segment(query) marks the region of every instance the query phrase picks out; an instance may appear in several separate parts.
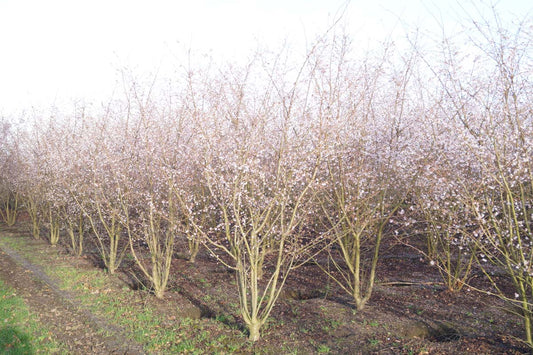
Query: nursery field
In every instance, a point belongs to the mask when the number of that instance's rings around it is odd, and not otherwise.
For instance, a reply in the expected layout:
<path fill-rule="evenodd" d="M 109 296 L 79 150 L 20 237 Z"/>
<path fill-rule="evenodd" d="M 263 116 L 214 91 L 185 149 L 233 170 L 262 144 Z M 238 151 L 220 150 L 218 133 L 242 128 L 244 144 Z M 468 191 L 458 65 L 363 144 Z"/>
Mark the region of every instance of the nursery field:
<path fill-rule="evenodd" d="M 57 352 L 91 353 L 398 354 L 519 354 L 533 351 L 533 31 L 530 17 L 505 22 L 488 3 L 484 11 L 464 14 L 467 19 L 456 34 L 408 32 L 404 44 L 387 41 L 365 50 L 336 24 L 312 41 L 303 53 L 288 47 L 254 51 L 244 64 L 191 53 L 187 63 L 178 63 L 171 77 L 122 71 L 122 91 L 100 105 L 76 101 L 70 109 L 30 110 L 19 117 L 0 117 L 0 277 L 8 289 L 46 330 L 26 330 L 24 319 L 5 324 L 8 352 L 18 344 L 17 333 L 39 353 L 47 336 L 59 343 Z"/>
<path fill-rule="evenodd" d="M 275 353 L 390 354 L 457 354 L 461 353 L 506 354 L 528 353 L 528 348 L 519 339 L 524 338 L 521 320 L 510 312 L 509 306 L 496 298 L 465 287 L 459 292 L 448 292 L 436 268 L 414 250 L 397 242 L 384 245 L 378 268 L 379 275 L 373 298 L 363 310 L 357 311 L 349 298 L 334 284 L 327 281 L 319 267 L 311 262 L 294 270 L 258 342 L 250 342 L 245 335 L 245 327 L 239 317 L 234 274 L 201 251 L 193 265 L 177 254 L 173 261 L 169 287 L 163 299 L 158 299 L 145 288 L 134 261 L 126 259 L 119 272 L 114 275 L 107 274 L 98 266 L 98 257 L 89 252 L 83 257 L 72 256 L 63 245 L 51 246 L 44 241 L 34 240 L 27 232 L 27 227 L 23 222 L 11 227 L 0 225 L 0 279 L 24 299 L 35 319 L 49 329 L 53 339 L 64 347 L 64 353 L 242 353 L 271 354 Z M 484 279 L 474 271 L 470 282 L 474 287 Z"/>

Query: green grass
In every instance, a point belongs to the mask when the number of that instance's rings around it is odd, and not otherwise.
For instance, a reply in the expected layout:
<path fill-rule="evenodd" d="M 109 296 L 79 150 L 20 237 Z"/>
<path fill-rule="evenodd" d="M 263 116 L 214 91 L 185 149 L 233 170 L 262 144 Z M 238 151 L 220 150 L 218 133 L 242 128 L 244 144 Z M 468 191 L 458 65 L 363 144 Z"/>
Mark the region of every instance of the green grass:
<path fill-rule="evenodd" d="M 67 354 L 66 350 L 51 337 L 51 332 L 44 326 L 33 319 L 29 310 L 23 299 L 17 296 L 13 290 L 0 281 L 0 353 L 5 354 L 35 354 L 39 353 L 46 354 Z"/>

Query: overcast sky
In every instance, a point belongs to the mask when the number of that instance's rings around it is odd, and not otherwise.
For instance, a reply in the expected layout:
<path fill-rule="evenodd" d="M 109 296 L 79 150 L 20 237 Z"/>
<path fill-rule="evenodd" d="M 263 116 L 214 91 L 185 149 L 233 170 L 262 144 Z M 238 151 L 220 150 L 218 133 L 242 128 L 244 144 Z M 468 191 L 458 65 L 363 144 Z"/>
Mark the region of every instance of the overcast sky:
<path fill-rule="evenodd" d="M 277 48 L 285 39 L 296 46 L 303 46 L 330 25 L 347 3 L 342 0 L 93 0 L 0 0 L 0 115 L 9 115 L 32 106 L 48 106 L 75 98 L 83 98 L 89 101 L 105 101 L 116 86 L 118 68 L 127 67 L 138 73 L 151 71 L 162 63 L 182 60 L 179 56 L 189 49 L 201 52 L 209 52 L 216 58 L 239 59 L 260 45 Z M 442 21 L 452 30 L 455 22 L 460 21 L 457 5 L 465 2 L 448 0 L 351 0 L 342 21 L 358 45 L 364 48 L 390 35 L 403 36 L 407 27 L 434 28 L 437 22 Z M 530 0 L 504 0 L 496 2 L 496 7 L 505 13 L 525 14 L 533 8 Z"/>

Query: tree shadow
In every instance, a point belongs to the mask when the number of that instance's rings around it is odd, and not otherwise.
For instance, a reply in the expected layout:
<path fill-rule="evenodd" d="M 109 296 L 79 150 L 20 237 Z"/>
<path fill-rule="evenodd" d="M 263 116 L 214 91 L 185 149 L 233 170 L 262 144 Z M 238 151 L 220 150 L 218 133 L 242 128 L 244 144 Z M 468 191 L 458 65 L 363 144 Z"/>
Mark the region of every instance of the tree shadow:
<path fill-rule="evenodd" d="M 0 352 L 3 354 L 10 354 L 31 355 L 36 353 L 31 343 L 31 339 L 29 335 L 12 326 L 7 326 L 0 329 Z"/>
<path fill-rule="evenodd" d="M 236 329 L 242 332 L 246 333 L 247 329 L 245 325 L 237 319 L 229 314 L 232 314 L 226 307 L 222 307 L 222 313 L 220 309 L 216 310 L 215 307 L 208 306 L 207 303 L 201 300 L 196 296 L 184 290 L 180 290 L 180 294 L 201 311 L 201 318 L 207 318 L 214 319 L 222 323 L 231 328 Z"/>

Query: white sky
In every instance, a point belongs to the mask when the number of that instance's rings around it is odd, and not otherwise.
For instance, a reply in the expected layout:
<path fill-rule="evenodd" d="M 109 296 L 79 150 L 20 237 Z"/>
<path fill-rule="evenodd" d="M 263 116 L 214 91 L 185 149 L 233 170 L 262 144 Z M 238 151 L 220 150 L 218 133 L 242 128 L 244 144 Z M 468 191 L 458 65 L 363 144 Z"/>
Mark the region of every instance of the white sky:
<path fill-rule="evenodd" d="M 216 58 L 238 58 L 246 55 L 259 44 L 277 48 L 286 38 L 291 43 L 304 45 L 326 29 L 345 2 L 344 0 L 115 0 L 0 0 L 0 115 L 11 115 L 25 109 L 52 105 L 75 98 L 82 98 L 88 101 L 105 101 L 116 86 L 118 69 L 125 66 L 139 73 L 151 71 L 163 62 L 179 61 L 179 53 L 185 53 L 187 49 L 210 52 Z M 455 10 L 462 1 L 446 0 L 352 0 L 343 19 L 353 36 L 363 48 L 393 33 L 403 33 L 406 25 L 424 27 L 435 23 L 435 17 L 441 17 L 445 23 L 457 18 Z M 498 9 L 523 15 L 533 8 L 531 0 L 503 0 L 496 4 Z"/>

